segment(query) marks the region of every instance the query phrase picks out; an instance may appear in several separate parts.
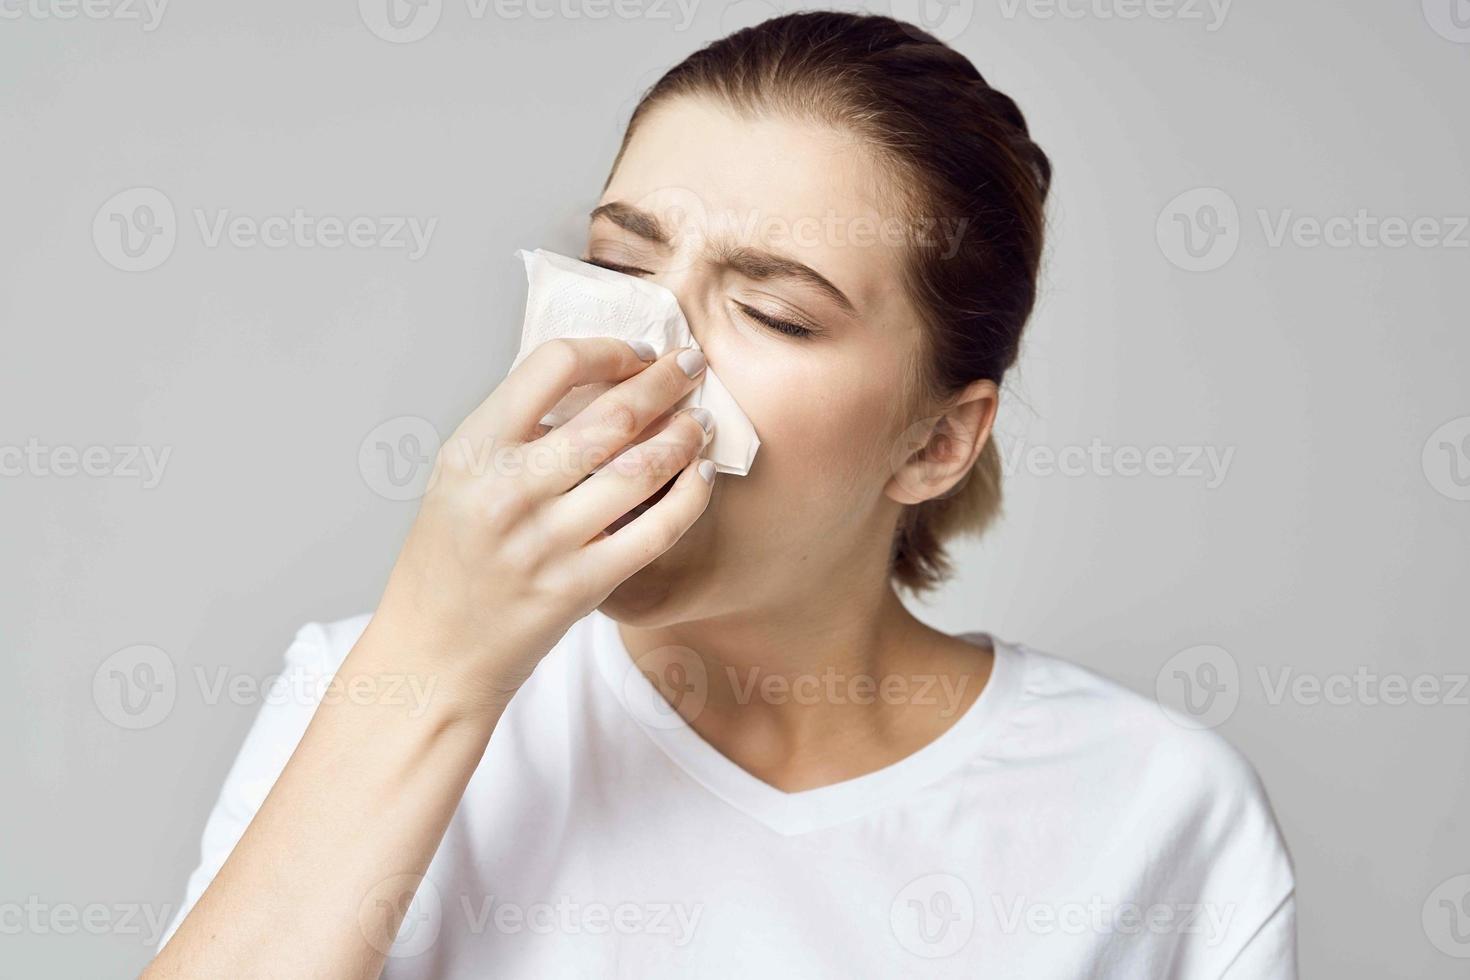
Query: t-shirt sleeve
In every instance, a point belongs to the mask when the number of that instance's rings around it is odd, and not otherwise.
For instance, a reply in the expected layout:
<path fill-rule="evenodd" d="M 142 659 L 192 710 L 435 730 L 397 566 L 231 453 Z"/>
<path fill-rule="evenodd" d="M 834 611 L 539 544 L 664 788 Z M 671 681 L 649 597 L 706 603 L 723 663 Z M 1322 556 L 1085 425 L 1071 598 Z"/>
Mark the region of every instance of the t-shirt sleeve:
<path fill-rule="evenodd" d="M 261 806 L 300 740 L 333 673 L 327 662 L 328 639 L 323 625 L 311 622 L 300 628 L 287 648 L 280 676 L 268 691 L 232 765 L 205 824 L 200 845 L 199 861 L 187 880 L 184 898 L 160 941 L 158 950 L 163 948 L 217 874 Z"/>
<path fill-rule="evenodd" d="M 1297 980 L 1295 895 L 1292 891 L 1282 902 L 1245 945 L 1221 976 L 1221 980 Z"/>

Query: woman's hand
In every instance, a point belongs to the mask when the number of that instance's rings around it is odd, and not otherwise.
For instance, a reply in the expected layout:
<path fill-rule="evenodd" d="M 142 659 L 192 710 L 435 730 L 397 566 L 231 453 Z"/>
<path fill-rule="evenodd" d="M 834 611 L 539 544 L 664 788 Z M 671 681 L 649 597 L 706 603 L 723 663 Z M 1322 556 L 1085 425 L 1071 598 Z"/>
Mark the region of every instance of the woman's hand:
<path fill-rule="evenodd" d="M 699 407 L 666 417 L 670 407 L 700 383 L 705 363 L 701 352 L 685 347 L 648 364 L 627 342 L 614 338 L 549 340 L 531 353 L 454 432 L 440 449 L 427 491 L 368 632 L 392 640 L 383 647 L 413 658 L 411 669 L 426 670 L 467 698 L 503 705 L 573 622 L 592 611 L 622 582 L 672 546 L 696 521 L 709 501 L 715 464 L 698 460 L 714 421 Z M 564 425 L 545 433 L 539 421 L 572 387 L 597 382 L 617 382 Z M 677 475 L 669 491 L 641 515 L 609 535 L 603 531 Z"/>
<path fill-rule="evenodd" d="M 323 701 L 257 813 L 207 889 L 145 974 L 150 978 L 378 976 L 406 907 L 440 842 L 508 699 L 571 624 L 599 604 L 618 584 L 666 550 L 694 523 L 708 502 L 711 484 L 692 463 L 709 438 L 690 411 L 665 418 L 669 408 L 697 384 L 704 357 L 686 349 L 647 365 L 624 341 L 609 338 L 549 341 L 521 363 L 444 444 L 430 486 L 374 617 L 333 677 L 342 690 L 369 693 Z M 538 421 L 572 386 L 607 381 L 618 383 L 558 430 L 538 433 Z M 436 684 L 429 703 L 409 710 L 393 699 L 372 697 L 383 674 L 424 673 Z M 603 530 L 678 473 L 668 494 L 622 529 L 605 536 Z"/>

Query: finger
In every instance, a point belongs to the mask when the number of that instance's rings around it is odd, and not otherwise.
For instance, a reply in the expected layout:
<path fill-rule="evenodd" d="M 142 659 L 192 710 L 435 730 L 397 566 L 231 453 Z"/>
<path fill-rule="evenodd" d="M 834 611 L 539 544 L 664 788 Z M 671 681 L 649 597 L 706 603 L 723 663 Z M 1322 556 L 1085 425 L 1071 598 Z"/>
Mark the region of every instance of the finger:
<path fill-rule="evenodd" d="M 692 462 L 680 474 L 667 494 L 646 511 L 624 527 L 587 545 L 581 552 L 582 560 L 587 561 L 592 576 L 608 585 L 609 592 L 669 549 L 688 531 L 704 512 L 711 498 L 716 467 L 712 460 L 699 459 Z"/>
<path fill-rule="evenodd" d="M 529 434 L 534 434 L 541 418 L 573 387 L 596 382 L 617 383 L 635 375 L 651 365 L 652 359 L 646 360 L 624 339 L 613 337 L 555 338 L 538 345 L 462 423 L 456 435 L 469 438 L 477 446 L 521 441 Z"/>
<path fill-rule="evenodd" d="M 628 448 L 571 490 L 553 499 L 548 509 L 548 525 L 561 546 L 578 547 L 593 539 L 616 521 L 643 505 L 649 498 L 681 473 L 709 442 L 714 421 L 706 409 L 694 408 L 677 413 L 660 432 L 646 441 Z"/>
<path fill-rule="evenodd" d="M 564 493 L 645 433 L 651 425 L 697 387 L 704 375 L 704 354 L 689 347 L 670 352 L 640 372 L 601 394 L 563 425 L 524 447 L 528 465 L 525 478 L 536 493 L 545 497 Z"/>

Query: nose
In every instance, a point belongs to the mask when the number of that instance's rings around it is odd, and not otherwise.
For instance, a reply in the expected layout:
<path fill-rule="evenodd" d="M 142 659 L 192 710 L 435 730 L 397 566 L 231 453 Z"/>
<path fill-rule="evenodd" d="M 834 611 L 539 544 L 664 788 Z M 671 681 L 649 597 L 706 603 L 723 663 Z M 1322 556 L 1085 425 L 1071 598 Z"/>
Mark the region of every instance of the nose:
<path fill-rule="evenodd" d="M 714 286 L 709 273 L 693 263 L 680 263 L 676 261 L 673 268 L 660 271 L 653 280 L 673 294 L 697 344 L 704 349 L 708 314 L 714 291 Z"/>

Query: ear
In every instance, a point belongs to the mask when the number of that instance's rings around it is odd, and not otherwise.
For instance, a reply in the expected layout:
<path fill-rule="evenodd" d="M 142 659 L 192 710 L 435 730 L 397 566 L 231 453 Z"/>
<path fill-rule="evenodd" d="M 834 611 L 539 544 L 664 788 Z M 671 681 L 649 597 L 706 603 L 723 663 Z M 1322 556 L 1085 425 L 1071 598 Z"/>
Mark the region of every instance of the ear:
<path fill-rule="evenodd" d="M 909 426 L 900 436 L 890 457 L 894 474 L 883 492 L 895 502 L 907 505 L 952 495 L 963 487 L 991 432 L 998 408 L 999 391 L 995 381 L 979 380 L 971 383 L 948 403 L 941 414 L 923 419 Z"/>

